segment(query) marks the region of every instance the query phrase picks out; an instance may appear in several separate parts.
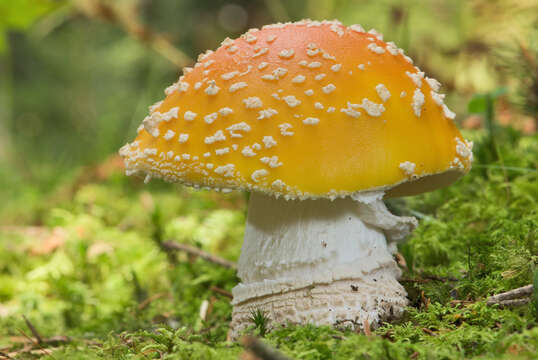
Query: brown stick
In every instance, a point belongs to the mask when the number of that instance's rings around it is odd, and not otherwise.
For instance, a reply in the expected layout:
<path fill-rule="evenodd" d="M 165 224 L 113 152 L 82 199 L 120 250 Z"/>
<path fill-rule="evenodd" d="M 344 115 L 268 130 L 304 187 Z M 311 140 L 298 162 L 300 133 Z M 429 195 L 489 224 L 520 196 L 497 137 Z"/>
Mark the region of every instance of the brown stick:
<path fill-rule="evenodd" d="M 458 278 L 447 276 L 449 277 L 444 277 L 433 275 L 420 275 L 425 279 L 437 281 L 457 281 L 459 280 Z"/>
<path fill-rule="evenodd" d="M 55 346 L 59 346 L 59 345 L 68 343 L 72 340 L 67 336 L 61 335 L 58 335 L 43 339 L 43 344 Z M 34 339 L 30 338 L 26 335 L 27 336 L 11 336 L 9 339 L 10 343 L 21 344 L 28 344 L 35 345 L 36 343 Z"/>
<path fill-rule="evenodd" d="M 404 278 L 400 278 L 399 281 L 402 282 L 419 283 L 419 284 L 428 283 L 433 280 L 425 279 L 418 279 Z"/>
<path fill-rule="evenodd" d="M 244 336 L 240 341 L 243 346 L 249 351 L 262 360 L 290 360 L 290 359 L 274 349 L 265 344 L 255 337 L 249 336 Z"/>
<path fill-rule="evenodd" d="M 36 339 L 38 344 L 42 344 L 43 342 L 43 340 L 36 328 L 33 325 L 26 317 L 25 315 L 22 315 L 25 322 L 28 327 Z"/>
<path fill-rule="evenodd" d="M 523 287 L 522 287 L 492 296 L 487 299 L 487 305 L 499 304 L 506 300 L 511 300 L 521 298 L 526 296 L 530 296 L 533 292 L 533 285 L 528 285 Z"/>
<path fill-rule="evenodd" d="M 474 302 L 476 301 L 469 300 L 451 300 L 450 303 L 451 306 L 454 306 L 461 305 L 465 306 L 476 303 Z"/>
<path fill-rule="evenodd" d="M 177 251 L 182 251 L 192 255 L 197 256 L 209 262 L 231 269 L 236 270 L 238 266 L 233 262 L 219 257 L 206 252 L 200 249 L 189 245 L 177 243 L 172 241 L 166 241 L 161 243 L 161 247 L 165 250 L 170 251 L 170 250 Z"/>
<path fill-rule="evenodd" d="M 515 307 L 525 305 L 531 302 L 530 296 L 526 298 L 517 299 L 509 300 L 502 301 L 498 303 L 497 303 L 501 308 L 510 307 Z"/>
<path fill-rule="evenodd" d="M 443 277 L 432 275 L 420 275 L 419 274 L 420 278 L 400 278 L 399 280 L 402 282 L 423 283 L 427 283 L 433 281 L 440 281 L 444 282 L 449 281 L 458 281 L 458 279 L 454 277 Z"/>
<path fill-rule="evenodd" d="M 169 293 L 157 293 L 147 298 L 138 305 L 138 310 L 142 310 L 145 308 L 154 301 L 163 297 L 167 295 Z"/>
<path fill-rule="evenodd" d="M 427 328 L 422 328 L 422 331 L 427 334 L 431 336 L 436 336 L 435 331 L 434 333 L 431 329 Z"/>
<path fill-rule="evenodd" d="M 228 291 L 215 286 L 211 286 L 210 289 L 212 291 L 228 298 L 233 299 L 233 297 L 232 293 Z"/>
<path fill-rule="evenodd" d="M 100 0 L 78 0 L 73 3 L 85 15 L 90 18 L 97 18 L 118 25 L 129 35 L 152 48 L 158 53 L 180 68 L 192 62 L 192 59 L 172 44 L 165 36 L 154 31 L 146 25 L 139 22 L 135 14 L 126 14 L 125 11 L 119 11 L 116 6 L 111 5 L 107 2 Z"/>
<path fill-rule="evenodd" d="M 531 296 L 533 292 L 533 285 L 529 285 L 522 287 L 518 288 L 502 293 L 491 296 L 485 301 L 488 306 L 498 305 L 502 308 L 507 307 L 511 307 L 520 306 L 528 304 L 531 300 Z M 452 300 L 450 305 L 459 305 L 461 304 L 465 306 L 468 305 L 473 304 L 477 301 L 467 300 Z"/>
<path fill-rule="evenodd" d="M 7 354 L 3 352 L 0 351 L 0 356 L 5 358 L 6 359 L 10 360 L 15 359 L 13 358 Z"/>

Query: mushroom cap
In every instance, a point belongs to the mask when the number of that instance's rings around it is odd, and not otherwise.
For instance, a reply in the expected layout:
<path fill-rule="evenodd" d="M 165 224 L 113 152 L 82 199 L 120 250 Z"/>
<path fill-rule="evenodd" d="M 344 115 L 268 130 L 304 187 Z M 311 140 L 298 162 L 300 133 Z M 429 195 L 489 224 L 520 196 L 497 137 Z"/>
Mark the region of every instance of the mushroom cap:
<path fill-rule="evenodd" d="M 200 55 L 194 68 L 186 68 L 179 81 L 165 90 L 166 99 L 150 107 L 150 115 L 145 118 L 134 141 L 121 148 L 128 174 L 143 172 L 147 178 L 156 177 L 195 186 L 223 189 L 247 189 L 290 198 L 338 197 L 362 191 L 385 190 L 388 196 L 404 196 L 431 190 L 453 182 L 469 170 L 472 160 L 471 143 L 465 141 L 452 121 L 455 115 L 444 105 L 437 80 L 426 77 L 394 43 L 384 43 L 381 35 L 373 30 L 366 32 L 358 25 L 346 27 L 335 21 L 304 21 L 293 23 L 268 25 L 259 30 L 254 28 L 235 40 L 226 39 L 217 50 Z"/>

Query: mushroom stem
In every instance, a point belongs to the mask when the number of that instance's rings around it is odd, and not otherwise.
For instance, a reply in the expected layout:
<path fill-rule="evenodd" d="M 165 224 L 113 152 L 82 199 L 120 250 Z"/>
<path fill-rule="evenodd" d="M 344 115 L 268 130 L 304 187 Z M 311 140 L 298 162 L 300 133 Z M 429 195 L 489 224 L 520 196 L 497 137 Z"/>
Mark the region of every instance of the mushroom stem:
<path fill-rule="evenodd" d="M 396 249 L 395 242 L 403 240 L 417 225 L 415 218 L 393 216 L 387 209 L 382 200 L 383 192 L 376 192 L 331 201 L 326 199 L 308 200 L 284 200 L 253 192 L 250 198 L 244 243 L 238 265 L 238 275 L 241 281 L 233 290 L 232 336 L 237 336 L 240 330 L 251 325 L 250 318 L 253 311 L 262 310 L 273 324 L 290 322 L 300 324 L 313 323 L 319 325 L 348 324 L 353 328 L 361 326 L 366 319 L 374 328 L 381 321 L 400 316 L 407 302 L 405 289 L 396 280 L 401 274 L 391 254 Z"/>

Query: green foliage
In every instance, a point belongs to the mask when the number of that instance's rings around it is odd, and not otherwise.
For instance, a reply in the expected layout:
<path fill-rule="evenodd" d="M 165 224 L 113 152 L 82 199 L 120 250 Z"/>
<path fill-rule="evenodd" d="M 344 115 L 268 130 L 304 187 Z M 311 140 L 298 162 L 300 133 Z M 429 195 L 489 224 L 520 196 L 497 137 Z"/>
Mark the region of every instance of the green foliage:
<path fill-rule="evenodd" d="M 74 340 L 53 353 L 55 358 L 86 359 L 119 358 L 211 359 L 235 359 L 242 350 L 238 344 L 226 341 L 231 312 L 230 300 L 211 291 L 212 286 L 230 290 L 238 281 L 233 272 L 184 254 L 166 255 L 157 240 L 186 242 L 231 259 L 237 259 L 243 234 L 245 197 L 240 194 L 221 195 L 155 183 L 146 186 L 114 173 L 105 181 L 82 184 L 76 179 L 62 183 L 56 191 L 25 203 L 25 219 L 42 225 L 45 237 L 10 229 L 0 233 L 0 348 L 10 344 L 9 338 L 26 329 L 22 314 L 26 315 L 44 336 L 68 335 Z M 480 164 L 455 185 L 424 195 L 390 201 L 389 205 L 401 213 L 414 213 L 421 216 L 421 224 L 408 242 L 400 246 L 400 252 L 405 256 L 409 270 L 403 275 L 405 279 L 434 279 L 417 282 L 404 282 L 411 302 L 405 317 L 398 322 L 384 325 L 369 336 L 324 327 L 287 325 L 267 334 L 267 320 L 262 312 L 253 311 L 251 332 L 264 337 L 268 344 L 296 359 L 400 359 L 529 358 L 538 351 L 536 296 L 530 305 L 515 309 L 503 309 L 484 305 L 487 296 L 537 281 L 538 247 L 537 240 L 538 216 L 535 204 L 538 197 L 538 178 L 534 154 L 538 153 L 538 136 L 524 137 L 501 127 L 499 149 L 503 163 Z M 64 241 L 56 249 L 44 251 L 51 232 Z M 205 321 L 199 317 L 200 306 L 205 299 L 211 304 Z M 477 155 L 482 151 L 481 133 L 473 133 Z M 422 298 L 428 298 L 431 303 L 426 307 Z M 454 302 L 473 301 L 469 306 Z"/>
<path fill-rule="evenodd" d="M 518 41 L 507 44 L 496 49 L 495 53 L 498 65 L 510 76 L 516 78 L 514 90 L 510 94 L 511 100 L 525 113 L 534 118 L 538 117 L 538 73 L 537 69 L 538 49 L 538 22 L 535 21 L 527 33 L 520 37 Z"/>
<path fill-rule="evenodd" d="M 487 150 L 482 152 L 483 157 L 487 157 L 482 161 L 489 163 L 496 161 L 499 157 L 497 141 L 496 139 L 497 135 L 496 122 L 495 124 L 494 114 L 495 104 L 498 98 L 506 93 L 506 88 L 499 88 L 494 91 L 483 94 L 475 94 L 468 103 L 468 113 L 478 113 L 483 115 L 488 136 L 482 141 L 487 146 L 483 146 Z"/>
<path fill-rule="evenodd" d="M 488 109 L 494 107 L 490 103 L 494 102 L 497 98 L 501 96 L 506 94 L 507 92 L 506 88 L 499 88 L 489 93 L 483 94 L 475 94 L 471 99 L 468 105 L 468 113 L 487 113 Z"/>
<path fill-rule="evenodd" d="M 7 43 L 5 38 L 7 30 L 16 30 L 20 31 L 29 28 L 37 19 L 50 12 L 59 8 L 66 1 L 42 0 L 18 0 L 16 1 L 4 0 L 0 2 L 0 53 L 6 51 L 7 47 Z"/>
<path fill-rule="evenodd" d="M 249 319 L 254 325 L 256 330 L 259 335 L 259 336 L 263 337 L 266 335 L 267 331 L 267 327 L 269 320 L 267 316 L 263 310 L 259 309 L 254 309 L 256 310 L 252 310 Z"/>
<path fill-rule="evenodd" d="M 54 347 L 49 359 L 237 359 L 243 350 L 238 344 L 226 341 L 232 306 L 229 299 L 211 290 L 213 286 L 229 291 L 239 281 L 233 272 L 182 253 L 165 253 L 160 245 L 166 240 L 186 243 L 234 261 L 239 257 L 245 219 L 245 196 L 237 194 L 222 195 L 155 182 L 147 186 L 118 172 L 79 166 L 103 160 L 134 134 L 150 103 L 160 99 L 164 85 L 177 77 L 178 70 L 123 30 L 120 23 L 96 21 L 73 10 L 75 2 L 51 0 L 0 0 L 0 52 L 6 49 L 7 38 L 11 52 L 0 54 L 6 80 L 0 88 L 2 105 L 0 127 L 7 134 L 13 158 L 0 164 L 0 352 L 24 350 L 20 331 L 29 333 L 22 315 L 26 316 L 44 337 L 68 335 L 71 342 Z M 420 227 L 400 249 L 409 267 L 402 277 L 411 302 L 403 319 L 377 328 L 371 336 L 325 327 L 284 325 L 268 333 L 265 313 L 253 311 L 251 332 L 294 359 L 534 359 L 538 351 L 538 208 L 537 136 L 522 136 L 518 131 L 495 124 L 495 100 L 504 93 L 532 117 L 536 112 L 536 26 L 529 28 L 536 14 L 530 0 L 468 1 L 373 1 L 307 0 L 294 2 L 237 0 L 249 14 L 248 26 L 283 20 L 338 18 L 347 24 L 357 23 L 378 29 L 410 54 L 429 74 L 448 86 L 447 102 L 460 113 L 483 113 L 487 128 L 464 134 L 475 142 L 473 170 L 454 186 L 416 197 L 392 200 L 387 204 L 396 212 L 420 217 Z M 225 36 L 237 37 L 220 26 L 219 11 L 228 1 L 190 1 L 144 2 L 125 0 L 117 7 L 168 38 L 192 57 L 208 48 L 215 48 Z M 535 285 L 531 304 L 513 309 L 485 305 L 485 297 L 531 283 Z M 204 320 L 199 316 L 203 301 L 210 303 Z M 21 352 L 16 358 L 32 359 L 42 355 Z M 513 34 L 519 34 L 530 41 L 514 41 Z M 473 90 L 483 93 L 468 101 Z M 500 57 L 491 48 L 506 50 Z M 30 26 L 49 14 L 36 28 Z M 502 73 L 492 66 L 500 61 Z"/>
<path fill-rule="evenodd" d="M 538 263 L 538 210 L 535 203 L 538 198 L 538 173 L 535 168 L 536 135 L 529 144 L 530 138 L 521 138 L 513 143 L 514 149 L 504 142 L 500 148 L 505 165 L 480 167 L 473 170 L 455 186 L 407 200 L 408 206 L 429 215 L 408 242 L 402 246 L 401 252 L 406 256 L 412 274 L 420 273 L 457 278 L 456 282 L 432 283 L 412 287 L 411 292 L 418 301 L 419 290 L 424 290 L 426 295 L 435 301 L 446 302 L 452 299 L 479 299 L 492 294 L 530 283 Z M 480 154 L 484 145 L 479 142 L 475 153 Z M 504 167 L 519 169 L 524 171 L 507 171 Z"/>
<path fill-rule="evenodd" d="M 50 335 L 61 333 L 83 338 L 90 334 L 100 337 L 112 332 L 152 328 L 153 323 L 174 327 L 185 326 L 205 334 L 201 337 L 206 340 L 225 337 L 231 308 L 227 299 L 220 297 L 213 299 L 211 316 L 203 322 L 197 315 L 202 301 L 215 295 L 208 288 L 215 286 L 229 290 L 238 281 L 232 272 L 223 270 L 200 260 L 189 262 L 184 254 L 177 255 L 179 262 L 173 265 L 169 264 L 165 255 L 153 240 L 156 208 L 162 209 L 160 222 L 168 224 L 187 214 L 203 219 L 213 211 L 239 213 L 242 217 L 243 211 L 217 209 L 211 193 L 186 190 L 176 193 L 154 191 L 154 196 L 126 182 L 117 185 L 113 181 L 107 184 L 91 184 L 83 186 L 73 195 L 73 199 L 43 214 L 41 222 L 46 224 L 44 238 L 8 230 L 0 233 L 0 278 L 2 282 L 0 293 L 0 314 L 7 310 L 9 317 L 0 316 L 0 339 L 18 335 L 18 329 L 24 329 L 25 325 L 19 314 L 26 314 L 43 334 Z M 238 237 L 218 239 L 220 248 L 227 251 L 229 242 L 237 250 L 241 240 L 242 231 L 230 232 L 226 228 L 232 224 L 215 220 L 212 224 L 227 233 Z M 49 229 L 63 229 L 58 235 L 63 242 L 58 249 L 34 256 L 50 239 Z M 229 201 L 241 202 L 241 197 L 230 195 L 219 200 L 224 204 Z M 0 340 L 0 346 L 5 345 L 5 340 Z M 151 300 L 158 293 L 158 299 Z M 150 301 L 141 308 L 144 301 Z"/>

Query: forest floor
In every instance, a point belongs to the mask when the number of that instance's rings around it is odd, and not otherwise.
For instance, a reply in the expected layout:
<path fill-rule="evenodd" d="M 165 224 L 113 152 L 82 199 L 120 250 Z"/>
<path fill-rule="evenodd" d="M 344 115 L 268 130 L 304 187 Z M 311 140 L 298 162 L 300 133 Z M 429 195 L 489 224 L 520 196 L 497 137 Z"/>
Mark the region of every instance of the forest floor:
<path fill-rule="evenodd" d="M 239 256 L 245 220 L 247 196 L 236 192 L 229 194 L 193 190 L 156 181 L 144 186 L 140 180 L 124 177 L 118 157 L 112 157 L 106 163 L 60 177 L 50 191 L 43 191 L 0 166 L 0 186 L 3 205 L 0 209 L 0 359 L 238 359 L 254 359 L 243 344 L 227 340 L 228 323 L 231 317 L 230 290 L 238 281 L 233 269 L 182 251 L 175 251 L 169 242 L 187 244 L 234 263 Z M 504 129 L 493 152 L 487 136 L 477 131 L 465 134 L 475 141 L 475 165 L 469 174 L 452 186 L 428 194 L 389 201 L 388 205 L 395 214 L 414 215 L 421 221 L 418 229 L 399 250 L 403 275 L 401 281 L 409 294 L 410 304 L 401 320 L 364 332 L 312 326 L 287 326 L 265 331 L 263 318 L 255 321 L 248 332 L 270 347 L 293 359 L 536 359 L 538 352 L 538 290 L 523 296 L 524 306 L 506 306 L 486 303 L 489 296 L 538 282 L 537 270 L 538 260 L 538 173 L 537 168 L 538 136 L 526 136 Z"/>

